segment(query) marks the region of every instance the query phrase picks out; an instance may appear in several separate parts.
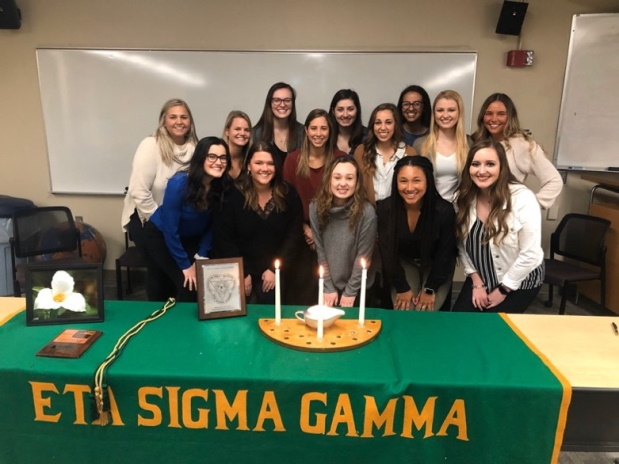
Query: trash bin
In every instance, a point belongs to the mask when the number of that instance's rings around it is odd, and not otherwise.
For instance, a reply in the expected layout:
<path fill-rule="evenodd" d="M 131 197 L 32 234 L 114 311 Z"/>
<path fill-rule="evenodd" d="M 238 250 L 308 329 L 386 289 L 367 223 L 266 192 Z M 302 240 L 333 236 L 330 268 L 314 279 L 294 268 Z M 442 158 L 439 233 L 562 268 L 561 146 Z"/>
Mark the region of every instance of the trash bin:
<path fill-rule="evenodd" d="M 33 201 L 21 198 L 16 198 L 4 195 L 0 195 L 0 296 L 13 296 L 13 283 L 12 276 L 10 240 L 13 234 L 12 219 L 13 213 L 22 209 L 30 208 L 34 207 Z"/>

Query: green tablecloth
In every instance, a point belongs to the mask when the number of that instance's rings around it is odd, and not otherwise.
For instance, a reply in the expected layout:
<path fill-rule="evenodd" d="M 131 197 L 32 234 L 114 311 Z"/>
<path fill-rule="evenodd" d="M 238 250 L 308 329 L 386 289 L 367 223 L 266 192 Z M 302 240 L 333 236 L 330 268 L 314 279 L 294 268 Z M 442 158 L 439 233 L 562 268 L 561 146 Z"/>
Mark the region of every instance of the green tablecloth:
<path fill-rule="evenodd" d="M 107 376 L 117 404 L 116 424 L 105 427 L 91 424 L 89 393 L 94 370 L 108 354 L 121 334 L 160 306 L 155 303 L 106 301 L 106 323 L 63 326 L 25 327 L 25 314 L 19 314 L 0 327 L 0 463 L 82 462 L 123 463 L 330 463 L 341 462 L 383 463 L 547 463 L 556 459 L 563 424 L 559 421 L 564 391 L 559 380 L 497 314 L 407 313 L 368 309 L 366 319 L 382 319 L 382 331 L 375 341 L 357 350 L 332 353 L 299 352 L 277 345 L 262 335 L 256 322 L 262 317 L 273 317 L 272 307 L 250 305 L 247 317 L 198 321 L 195 305 L 179 304 L 132 339 Z M 103 330 L 103 336 L 79 359 L 42 358 L 34 354 L 65 327 Z M 283 309 L 283 317 L 293 317 L 294 307 Z M 356 309 L 345 317 L 356 317 Z"/>

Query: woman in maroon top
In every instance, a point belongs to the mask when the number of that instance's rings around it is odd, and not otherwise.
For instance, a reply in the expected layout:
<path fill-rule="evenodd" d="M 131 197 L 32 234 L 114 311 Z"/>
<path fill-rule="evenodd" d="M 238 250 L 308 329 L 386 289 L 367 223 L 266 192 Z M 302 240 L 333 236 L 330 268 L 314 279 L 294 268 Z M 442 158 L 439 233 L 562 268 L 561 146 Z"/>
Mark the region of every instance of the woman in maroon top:
<path fill-rule="evenodd" d="M 317 261 L 315 246 L 309 221 L 309 205 L 322 181 L 324 170 L 334 157 L 345 156 L 344 152 L 334 148 L 334 133 L 331 120 L 327 112 L 321 109 L 314 109 L 308 114 L 304 126 L 305 136 L 303 140 L 301 149 L 288 154 L 284 163 L 284 180 L 294 186 L 300 197 L 303 207 L 303 235 L 306 245 L 299 254 L 296 274 L 293 282 L 289 283 L 290 289 L 288 302 L 299 304 L 315 304 L 315 287 L 313 283 L 317 278 Z"/>

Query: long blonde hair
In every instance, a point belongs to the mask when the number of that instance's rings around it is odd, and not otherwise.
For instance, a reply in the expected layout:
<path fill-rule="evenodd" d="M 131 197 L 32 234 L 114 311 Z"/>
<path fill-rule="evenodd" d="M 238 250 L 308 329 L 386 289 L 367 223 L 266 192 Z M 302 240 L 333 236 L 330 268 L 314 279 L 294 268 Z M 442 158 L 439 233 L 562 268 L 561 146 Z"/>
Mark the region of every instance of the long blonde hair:
<path fill-rule="evenodd" d="M 175 161 L 174 149 L 176 145 L 165 127 L 165 121 L 168 111 L 172 108 L 178 106 L 182 106 L 188 113 L 190 120 L 190 128 L 185 137 L 184 143 L 191 142 L 195 145 L 198 141 L 195 129 L 194 120 L 190 109 L 187 103 L 180 99 L 175 98 L 165 102 L 160 112 L 159 119 L 159 123 L 158 127 L 153 135 L 155 138 L 161 155 L 162 161 L 169 166 Z"/>
<path fill-rule="evenodd" d="M 455 152 L 458 171 L 462 173 L 466 161 L 469 148 L 464 126 L 464 104 L 462 98 L 459 93 L 453 90 L 444 90 L 439 93 L 434 100 L 432 107 L 431 122 L 431 130 L 422 145 L 420 154 L 429 158 L 435 165 L 439 128 L 435 119 L 435 109 L 438 101 L 442 99 L 451 100 L 455 101 L 457 105 L 459 114 L 455 129 L 456 135 L 456 148 Z"/>
<path fill-rule="evenodd" d="M 320 117 L 324 117 L 327 122 L 329 130 L 329 135 L 325 145 L 325 151 L 324 166 L 327 166 L 333 158 L 334 132 L 331 119 L 326 111 L 322 109 L 313 109 L 308 115 L 305 121 L 305 134 L 300 151 L 296 173 L 300 177 L 305 178 L 309 178 L 310 174 L 309 158 L 310 154 L 311 144 L 308 136 L 307 131 L 312 121 Z"/>

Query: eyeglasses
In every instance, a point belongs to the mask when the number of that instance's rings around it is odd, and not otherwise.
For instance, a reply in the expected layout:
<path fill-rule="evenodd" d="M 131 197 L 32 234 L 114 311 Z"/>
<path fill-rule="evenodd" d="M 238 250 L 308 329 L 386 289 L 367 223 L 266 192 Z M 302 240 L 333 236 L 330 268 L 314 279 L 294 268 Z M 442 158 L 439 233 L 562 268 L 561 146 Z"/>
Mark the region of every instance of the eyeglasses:
<path fill-rule="evenodd" d="M 218 161 L 219 161 L 223 164 L 227 164 L 227 155 L 223 155 L 217 156 L 219 155 L 212 154 L 208 153 L 210 154 L 207 154 L 206 158 L 209 163 L 214 164 Z"/>
<path fill-rule="evenodd" d="M 411 102 L 407 101 L 403 101 L 402 104 L 402 108 L 405 110 L 409 109 L 412 107 L 416 109 L 418 109 L 422 107 L 423 105 L 423 101 L 417 101 Z"/>
<path fill-rule="evenodd" d="M 291 105 L 293 100 L 292 98 L 272 98 L 272 103 L 276 106 L 283 104 L 287 106 Z"/>

